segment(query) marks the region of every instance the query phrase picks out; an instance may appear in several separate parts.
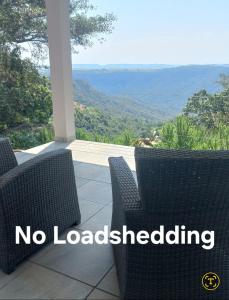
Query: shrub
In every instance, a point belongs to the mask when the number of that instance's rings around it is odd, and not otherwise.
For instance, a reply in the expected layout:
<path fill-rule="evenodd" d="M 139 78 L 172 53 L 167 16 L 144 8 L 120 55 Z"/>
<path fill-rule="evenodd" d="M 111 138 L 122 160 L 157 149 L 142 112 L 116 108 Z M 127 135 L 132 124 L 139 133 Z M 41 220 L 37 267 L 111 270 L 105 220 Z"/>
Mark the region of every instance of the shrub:
<path fill-rule="evenodd" d="M 208 128 L 204 126 L 196 125 L 189 117 L 185 116 L 178 116 L 175 120 L 165 123 L 162 127 L 160 131 L 160 142 L 155 146 L 157 147 L 171 149 L 178 149 L 209 150 L 229 150 L 229 126 L 220 122 L 217 127 L 213 128 Z"/>

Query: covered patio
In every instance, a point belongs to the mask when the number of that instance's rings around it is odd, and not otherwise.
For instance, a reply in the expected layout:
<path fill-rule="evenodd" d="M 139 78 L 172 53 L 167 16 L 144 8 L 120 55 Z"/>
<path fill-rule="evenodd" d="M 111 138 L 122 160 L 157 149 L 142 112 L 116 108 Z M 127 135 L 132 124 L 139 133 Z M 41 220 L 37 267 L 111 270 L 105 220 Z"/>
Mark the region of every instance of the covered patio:
<path fill-rule="evenodd" d="M 62 148 L 71 149 L 74 163 L 76 183 L 82 219 L 81 224 L 77 226 L 78 230 L 90 230 L 94 232 L 111 223 L 112 201 L 111 184 L 108 163 L 108 156 L 124 156 L 134 172 L 134 161 L 133 156 L 134 148 L 122 146 L 75 140 L 75 126 L 73 100 L 72 69 L 69 17 L 69 0 L 46 0 L 48 31 L 48 41 L 53 109 L 53 123 L 56 141 L 15 154 L 19 164 L 24 162 L 42 153 Z M 10 276 L 0 272 L 0 299 L 118 299 L 119 293 L 111 245 L 55 245 L 51 243 L 19 266 Z"/>
<path fill-rule="evenodd" d="M 6 275 L 0 272 L 0 299 L 118 299 L 119 293 L 111 245 L 72 245 L 68 244 L 64 245 L 54 245 L 51 243 L 19 266 L 15 272 L 10 275 Z M 19 164 L 39 154 L 61 148 L 66 148 L 71 149 L 74 163 L 77 189 L 82 218 L 82 223 L 76 228 L 79 230 L 90 230 L 94 232 L 101 229 L 102 231 L 104 225 L 110 225 L 112 209 L 112 198 L 110 178 L 108 163 L 108 157 L 113 156 L 123 156 L 135 174 L 133 154 L 134 148 L 130 147 L 75 140 L 69 143 L 54 142 L 39 146 L 16 154 Z"/>

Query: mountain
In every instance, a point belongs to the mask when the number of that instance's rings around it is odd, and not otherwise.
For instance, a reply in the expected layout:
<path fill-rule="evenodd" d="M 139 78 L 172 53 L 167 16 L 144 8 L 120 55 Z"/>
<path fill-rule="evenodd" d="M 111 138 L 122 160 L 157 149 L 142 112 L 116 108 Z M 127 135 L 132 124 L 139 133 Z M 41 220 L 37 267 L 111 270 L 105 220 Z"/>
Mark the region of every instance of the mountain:
<path fill-rule="evenodd" d="M 229 75 L 229 65 L 191 65 L 183 66 L 161 65 L 98 65 L 73 65 L 73 79 L 75 87 L 75 100 L 85 105 L 97 108 L 99 111 L 107 113 L 113 116 L 121 116 L 129 118 L 147 120 L 153 123 L 157 123 L 174 117 L 180 113 L 184 107 L 189 97 L 200 90 L 205 89 L 210 93 L 214 93 L 220 91 L 221 87 L 218 82 L 220 74 L 224 74 Z M 49 69 L 41 69 L 42 74 L 49 76 Z"/>
<path fill-rule="evenodd" d="M 113 96 L 100 92 L 91 86 L 87 81 L 81 80 L 74 80 L 74 99 L 78 102 L 87 106 L 96 108 L 105 113 L 112 115 L 112 117 L 125 117 L 129 119 L 135 119 L 150 120 L 151 123 L 157 123 L 163 120 L 169 119 L 167 118 L 172 116 L 163 112 L 158 109 L 152 109 L 147 105 L 136 100 L 132 97 L 126 96 Z"/>
<path fill-rule="evenodd" d="M 160 64 L 73 64 L 72 66 L 73 70 L 151 70 L 168 68 L 172 68 L 176 65 Z"/>
<path fill-rule="evenodd" d="M 166 68 L 130 69 L 102 69 L 82 70 L 84 69 L 73 70 L 73 79 L 75 82 L 77 100 L 88 105 L 94 105 L 100 108 L 118 113 L 130 114 L 136 117 L 149 118 L 153 120 L 164 120 L 175 116 L 181 112 L 186 103 L 188 98 L 201 89 L 206 89 L 209 93 L 220 91 L 220 86 L 217 82 L 221 73 L 229 75 L 229 65 L 190 65 L 186 66 L 178 66 Z"/>

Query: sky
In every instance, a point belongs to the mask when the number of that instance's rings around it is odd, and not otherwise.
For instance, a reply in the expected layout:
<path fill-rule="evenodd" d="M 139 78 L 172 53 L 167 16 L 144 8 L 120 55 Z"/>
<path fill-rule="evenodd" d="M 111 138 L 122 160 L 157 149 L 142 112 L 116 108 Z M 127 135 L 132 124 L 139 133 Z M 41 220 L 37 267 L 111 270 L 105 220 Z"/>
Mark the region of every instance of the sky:
<path fill-rule="evenodd" d="M 229 64 L 229 0 L 91 0 L 91 3 L 97 6 L 97 13 L 113 12 L 118 19 L 115 24 L 115 28 L 112 34 L 106 36 L 106 41 L 102 44 L 96 42 L 92 48 L 85 49 L 80 48 L 78 54 L 73 54 L 72 58 L 73 64 L 184 64 Z"/>

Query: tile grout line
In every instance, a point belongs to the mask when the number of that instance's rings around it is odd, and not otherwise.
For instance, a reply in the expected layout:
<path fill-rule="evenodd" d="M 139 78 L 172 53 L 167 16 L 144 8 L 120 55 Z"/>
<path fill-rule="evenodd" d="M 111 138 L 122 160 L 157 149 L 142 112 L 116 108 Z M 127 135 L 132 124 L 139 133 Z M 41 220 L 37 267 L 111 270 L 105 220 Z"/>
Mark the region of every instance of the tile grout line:
<path fill-rule="evenodd" d="M 102 206 L 105 206 L 110 204 L 111 203 L 113 202 L 111 201 L 107 202 L 109 203 L 104 204 L 100 202 L 95 201 L 87 199 L 83 197 L 80 197 L 79 199 L 79 203 L 81 201 L 87 201 L 91 203 L 98 204 Z"/>
<path fill-rule="evenodd" d="M 117 295 L 111 292 L 109 292 L 105 290 L 98 287 L 96 287 L 96 289 L 106 293 L 110 295 L 114 296 L 119 299 L 120 297 L 120 295 Z"/>
<path fill-rule="evenodd" d="M 96 289 L 98 289 L 113 296 L 117 296 L 116 297 L 118 296 L 112 293 L 97 287 L 105 277 L 111 270 L 114 266 L 114 264 L 108 269 L 99 281 L 95 286 L 89 283 L 85 282 L 81 280 L 71 276 L 64 273 L 51 268 L 43 265 L 34 261 L 29 260 L 29 263 L 36 265 L 44 269 L 46 269 L 50 271 L 65 277 L 77 282 L 79 282 L 83 284 L 88 286 L 89 287 L 93 289 L 88 293 L 88 294 L 85 299 L 87 299 L 92 292 Z M 20 274 L 13 279 L 13 280 L 17 278 L 21 273 Z M 5 286 L 9 284 L 7 282 L 7 284 Z"/>
<path fill-rule="evenodd" d="M 100 180 L 90 179 L 85 177 L 77 176 L 76 174 L 76 181 L 77 179 L 77 178 L 84 179 L 89 180 L 87 181 L 92 181 L 101 183 L 110 184 L 111 186 L 111 182 L 104 181 Z M 84 184 L 80 187 L 78 188 L 80 188 L 86 184 L 88 183 L 88 182 Z"/>
<path fill-rule="evenodd" d="M 1 290 L 4 288 L 13 281 L 17 278 L 23 273 L 26 268 L 27 267 L 23 267 L 22 265 L 22 270 L 18 272 L 20 273 L 14 277 L 2 286 L 0 289 Z M 10 276 L 10 274 L 7 274 L 5 275 Z M 25 263 L 29 261 L 25 261 L 24 263 Z M 16 270 L 15 271 L 16 273 Z"/>
<path fill-rule="evenodd" d="M 63 276 L 75 281 L 79 282 L 88 286 L 92 288 L 94 287 L 94 286 L 79 279 L 77 279 L 71 276 L 64 273 L 51 268 L 41 264 L 37 262 L 33 261 L 30 260 L 29 262 L 33 264 L 48 270 Z"/>
<path fill-rule="evenodd" d="M 112 264 L 112 265 L 104 275 L 99 281 L 95 287 L 99 287 L 98 286 L 106 276 L 112 269 L 114 266 L 114 264 Z"/>
<path fill-rule="evenodd" d="M 82 223 L 78 224 L 80 225 L 74 226 L 74 227 L 78 229 L 81 229 L 76 227 L 84 224 L 84 223 L 88 221 L 92 218 L 98 213 L 106 207 L 108 205 L 106 205 L 101 208 L 95 213 Z M 95 203 L 97 202 L 92 202 Z M 87 199 L 86 201 L 88 201 Z"/>
<path fill-rule="evenodd" d="M 111 270 L 114 266 L 114 264 L 113 263 L 109 269 L 108 267 L 108 269 L 95 286 L 89 283 L 85 282 L 81 280 L 71 276 L 47 266 L 33 260 L 31 260 L 28 258 L 26 262 L 33 263 L 31 264 L 37 265 L 43 268 L 48 270 L 66 277 L 72 279 L 72 280 L 80 282 L 84 284 L 93 288 L 96 288 L 104 278 Z M 26 268 L 24 268 L 15 278 L 19 276 Z M 76 229 L 82 232 L 83 230 L 79 228 Z M 100 288 L 102 291 L 106 292 L 106 291 Z M 11 281 L 15 279 L 13 277 L 13 279 Z M 109 293 L 113 295 L 115 294 Z"/>
<path fill-rule="evenodd" d="M 108 270 L 102 277 L 99 281 L 95 287 L 94 285 L 94 287 L 87 297 L 86 300 L 88 299 L 88 297 L 92 294 L 95 289 L 97 289 L 101 291 L 116 297 L 118 296 L 110 292 L 108 292 L 100 288 L 98 288 L 98 286 L 102 281 L 108 274 L 110 272 L 114 266 L 114 264 L 112 264 L 112 265 Z"/>
<path fill-rule="evenodd" d="M 96 290 L 98 290 L 104 293 L 112 296 L 118 298 L 116 299 L 120 299 L 120 296 L 117 295 L 102 289 L 97 287 L 94 287 L 89 293 L 85 299 L 86 300 L 87 300 L 90 295 Z M 109 300 L 108 298 L 107 300 Z"/>

